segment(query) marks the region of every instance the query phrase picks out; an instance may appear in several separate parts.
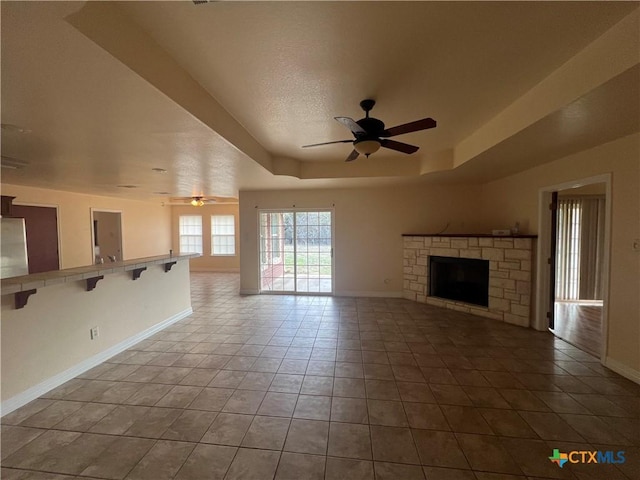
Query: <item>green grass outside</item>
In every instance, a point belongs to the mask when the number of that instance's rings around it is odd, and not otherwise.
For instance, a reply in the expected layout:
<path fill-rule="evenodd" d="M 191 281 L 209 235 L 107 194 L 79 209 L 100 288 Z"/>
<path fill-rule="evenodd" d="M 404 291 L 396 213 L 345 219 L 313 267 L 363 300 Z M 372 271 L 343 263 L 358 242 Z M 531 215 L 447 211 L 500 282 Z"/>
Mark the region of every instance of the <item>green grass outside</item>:
<path fill-rule="evenodd" d="M 331 250 L 327 247 L 320 247 L 320 251 L 315 247 L 309 247 L 317 251 L 307 252 L 303 250 L 298 250 L 297 255 L 297 270 L 299 274 L 324 275 L 331 275 Z M 284 254 L 284 265 L 286 273 L 294 273 L 294 253 L 292 247 L 286 247 Z"/>

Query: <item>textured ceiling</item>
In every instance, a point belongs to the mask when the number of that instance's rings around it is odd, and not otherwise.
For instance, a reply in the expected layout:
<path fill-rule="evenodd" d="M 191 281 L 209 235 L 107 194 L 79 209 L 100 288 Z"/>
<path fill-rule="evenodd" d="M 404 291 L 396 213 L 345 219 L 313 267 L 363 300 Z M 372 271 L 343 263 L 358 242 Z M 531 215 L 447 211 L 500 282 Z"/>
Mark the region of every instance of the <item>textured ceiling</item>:
<path fill-rule="evenodd" d="M 632 2 L 218 2 L 196 6 L 191 2 L 2 2 L 2 122 L 30 129 L 31 134 L 2 129 L 2 154 L 29 164 L 18 170 L 3 169 L 3 182 L 119 196 L 153 198 L 155 192 L 168 192 L 167 196 L 210 195 L 233 197 L 242 189 L 352 187 L 435 181 L 478 182 L 497 178 L 638 130 L 638 3 Z M 358 102 L 369 97 L 378 100 L 372 114 L 390 126 L 429 116 L 438 120 L 438 128 L 396 138 L 421 147 L 410 156 L 384 149 L 370 157 L 346 165 L 343 161 L 351 150 L 349 143 L 301 150 L 303 144 L 351 138 L 350 132 L 332 119 L 336 116 L 362 117 Z M 153 167 L 167 169 L 166 175 L 152 172 Z M 138 186 L 134 189 L 117 188 L 123 184 Z M 606 49 L 616 48 L 614 59 Z"/>

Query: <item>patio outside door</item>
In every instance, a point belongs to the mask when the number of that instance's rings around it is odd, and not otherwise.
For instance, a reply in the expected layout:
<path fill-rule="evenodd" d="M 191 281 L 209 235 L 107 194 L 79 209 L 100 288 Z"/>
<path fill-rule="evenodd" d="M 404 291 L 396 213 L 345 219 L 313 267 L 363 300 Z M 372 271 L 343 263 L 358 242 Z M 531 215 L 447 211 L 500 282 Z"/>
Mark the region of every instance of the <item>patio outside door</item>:
<path fill-rule="evenodd" d="M 332 210 L 322 210 L 301 211 L 295 210 L 272 210 L 259 212 L 260 256 L 260 278 L 261 292 L 296 293 L 315 293 L 330 294 L 333 290 L 333 271 Z"/>

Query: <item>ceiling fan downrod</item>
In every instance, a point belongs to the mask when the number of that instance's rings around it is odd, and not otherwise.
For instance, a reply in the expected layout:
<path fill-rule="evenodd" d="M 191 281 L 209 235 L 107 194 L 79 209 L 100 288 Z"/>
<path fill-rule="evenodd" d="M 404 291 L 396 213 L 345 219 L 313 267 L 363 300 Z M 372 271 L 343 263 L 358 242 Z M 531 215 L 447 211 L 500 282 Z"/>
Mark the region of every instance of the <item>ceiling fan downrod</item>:
<path fill-rule="evenodd" d="M 369 113 L 375 105 L 375 100 L 371 99 L 365 99 L 360 102 L 360 104 L 361 108 L 365 111 L 366 117 L 367 118 L 369 118 Z"/>

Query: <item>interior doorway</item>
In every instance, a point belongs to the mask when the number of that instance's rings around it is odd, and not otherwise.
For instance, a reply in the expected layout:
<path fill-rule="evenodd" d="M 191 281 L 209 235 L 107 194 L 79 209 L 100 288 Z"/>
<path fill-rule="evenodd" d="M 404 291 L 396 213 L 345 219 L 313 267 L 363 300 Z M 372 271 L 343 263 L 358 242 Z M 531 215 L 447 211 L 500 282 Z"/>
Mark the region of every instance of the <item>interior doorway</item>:
<path fill-rule="evenodd" d="M 331 210 L 271 210 L 259 212 L 260 276 L 260 292 L 332 294 L 333 290 L 333 243 L 332 218 L 333 214 Z"/>
<path fill-rule="evenodd" d="M 597 183 L 580 187 L 558 191 L 556 205 L 556 234 L 552 240 L 556 244 L 555 267 L 554 307 L 550 329 L 558 336 L 598 357 L 601 350 L 603 298 L 602 285 L 602 274 L 604 258 L 604 227 L 606 211 L 605 183 Z"/>
<path fill-rule="evenodd" d="M 539 310 L 536 327 L 548 328 L 555 335 L 602 360 L 606 357 L 606 338 L 609 234 L 610 216 L 610 176 L 605 175 L 544 189 L 541 193 L 541 211 L 539 257 L 539 271 L 538 292 L 550 292 L 538 301 Z M 546 313 L 545 323 L 540 325 L 541 313 Z"/>
<path fill-rule="evenodd" d="M 25 219 L 25 224 L 27 247 L 27 253 L 29 269 L 30 274 L 59 270 L 60 266 L 59 253 L 58 226 L 57 218 L 58 214 L 56 207 L 25 205 L 13 204 L 12 213 L 13 217 L 20 217 Z"/>
<path fill-rule="evenodd" d="M 92 214 L 91 218 L 92 224 L 92 230 L 93 252 L 94 263 L 114 262 L 123 260 L 122 243 L 121 212 L 115 211 L 110 211 L 92 210 Z"/>

